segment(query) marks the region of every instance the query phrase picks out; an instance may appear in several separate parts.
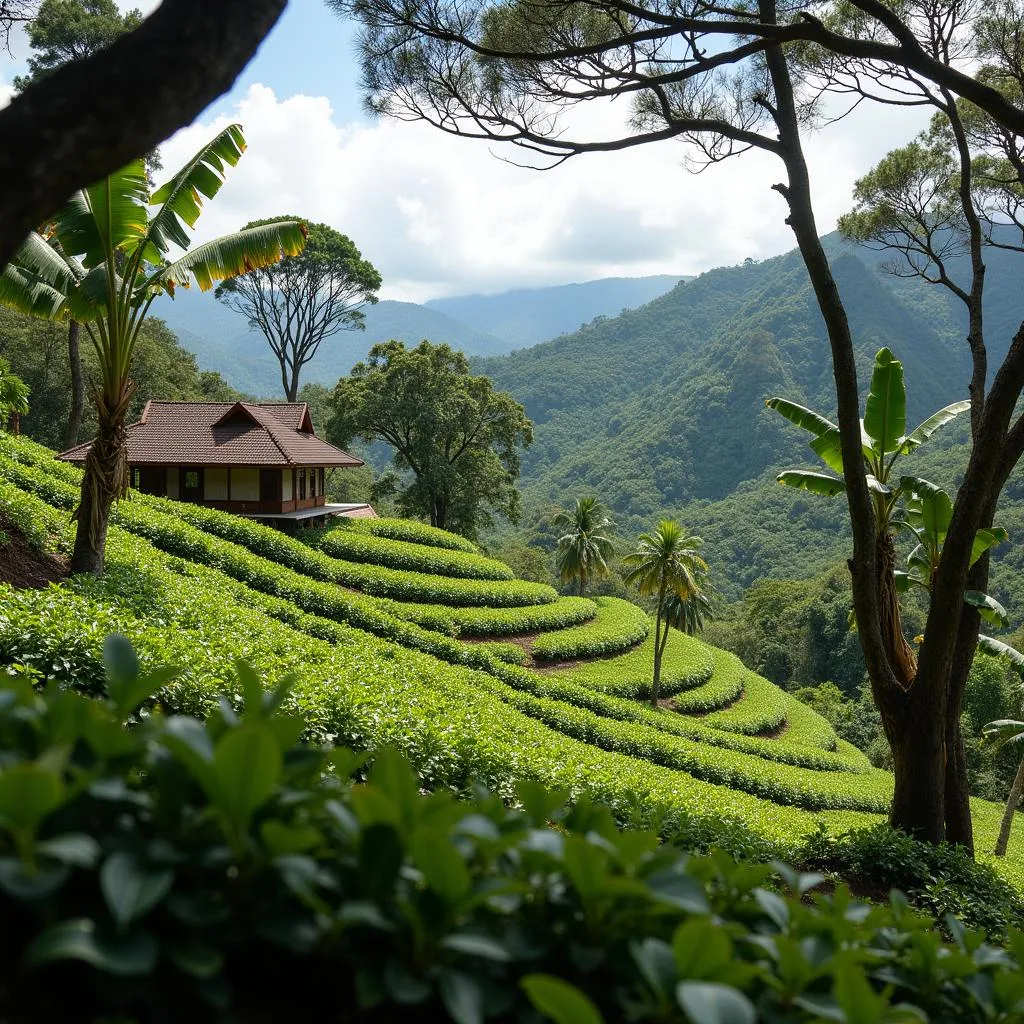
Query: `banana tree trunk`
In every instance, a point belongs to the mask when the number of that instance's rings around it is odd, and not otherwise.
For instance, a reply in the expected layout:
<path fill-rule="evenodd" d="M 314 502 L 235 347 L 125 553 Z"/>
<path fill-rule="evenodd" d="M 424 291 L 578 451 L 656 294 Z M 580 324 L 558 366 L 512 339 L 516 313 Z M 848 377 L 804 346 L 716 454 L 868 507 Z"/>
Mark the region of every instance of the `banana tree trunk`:
<path fill-rule="evenodd" d="M 109 403 L 105 396 L 98 392 L 93 395 L 98 414 L 99 429 L 86 460 L 82 483 L 80 502 L 74 516 L 78 524 L 70 568 L 73 574 L 102 574 L 110 511 L 114 502 L 126 493 L 128 485 L 128 467 L 126 455 L 127 432 L 125 422 L 133 388 L 125 387 L 116 403 Z"/>
<path fill-rule="evenodd" d="M 1024 759 L 1022 761 L 1012 785 L 1002 821 L 999 834 L 994 851 L 995 856 L 1005 856 L 1006 851 L 1013 821 L 1024 790 Z"/>
<path fill-rule="evenodd" d="M 876 539 L 876 577 L 879 590 L 880 623 L 884 642 L 889 654 L 890 662 L 901 684 L 906 688 L 912 684 L 917 674 L 917 661 L 913 650 L 908 643 L 903 632 L 899 595 L 896 589 L 894 573 L 896 559 L 893 538 L 887 533 Z"/>
<path fill-rule="evenodd" d="M 80 323 L 74 319 L 68 322 L 68 350 L 71 379 L 71 404 L 65 436 L 64 449 L 70 449 L 77 444 L 84 414 L 85 390 L 79 344 L 80 330 Z"/>

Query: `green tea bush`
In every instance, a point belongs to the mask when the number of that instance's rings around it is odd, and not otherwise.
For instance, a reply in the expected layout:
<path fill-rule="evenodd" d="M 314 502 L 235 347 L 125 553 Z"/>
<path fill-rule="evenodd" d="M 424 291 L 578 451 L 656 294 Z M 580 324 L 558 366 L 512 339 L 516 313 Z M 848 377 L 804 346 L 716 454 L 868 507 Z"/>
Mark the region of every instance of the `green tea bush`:
<path fill-rule="evenodd" d="M 707 723 L 723 730 L 755 735 L 773 732 L 783 727 L 787 720 L 787 703 L 784 692 L 767 680 L 745 669 L 742 675 L 743 696 L 727 708 L 710 713 L 705 719 Z"/>
<path fill-rule="evenodd" d="M 646 612 L 631 602 L 612 597 L 599 597 L 595 599 L 597 609 L 594 619 L 583 625 L 546 633 L 536 639 L 531 648 L 535 659 L 550 661 L 564 661 L 621 652 L 641 643 L 649 633 L 649 621 Z"/>
<path fill-rule="evenodd" d="M 479 553 L 479 548 L 475 543 L 456 534 L 413 520 L 398 518 L 381 517 L 365 519 L 345 519 L 339 523 L 339 527 L 361 535 L 384 538 L 427 546 L 470 553 Z"/>
<path fill-rule="evenodd" d="M 253 671 L 240 664 L 234 684 L 242 699 L 221 704 L 207 720 L 144 713 L 170 673 L 141 673 L 128 644 L 113 638 L 105 645 L 109 700 L 95 701 L 69 690 L 38 695 L 23 679 L 0 683 L 0 978 L 0 1017 L 14 1024 L 46 1020 L 243 1021 L 319 1018 L 327 1006 L 353 1022 L 539 1020 L 538 1011 L 561 1024 L 623 1020 L 803 1024 L 820 1021 L 942 1020 L 1012 1021 L 1024 1013 L 1024 937 L 1012 932 L 1004 949 L 951 920 L 951 944 L 897 894 L 883 906 L 859 905 L 842 886 L 832 895 L 814 895 L 822 877 L 785 868 L 681 853 L 650 832 L 620 831 L 607 810 L 524 781 L 516 788 L 514 809 L 481 791 L 460 802 L 444 792 L 421 796 L 422 781 L 391 751 L 378 752 L 371 765 L 346 749 L 301 745 L 302 722 L 280 712 L 289 697 L 287 684 L 264 690 Z"/>
<path fill-rule="evenodd" d="M 564 678 L 606 693 L 622 697 L 645 698 L 649 696 L 653 677 L 653 633 L 645 641 L 627 653 L 612 658 L 583 663 L 570 669 L 554 673 L 560 678 Z M 663 655 L 660 691 L 667 696 L 705 684 L 709 681 L 715 668 L 710 648 L 679 630 L 671 630 Z"/>
<path fill-rule="evenodd" d="M 672 708 L 679 713 L 709 713 L 730 705 L 740 697 L 743 692 L 744 673 L 747 671 L 736 656 L 728 652 L 712 648 L 713 672 L 707 683 L 674 695 L 669 702 Z"/>
<path fill-rule="evenodd" d="M 333 557 L 359 563 L 370 563 L 397 569 L 455 577 L 497 580 L 511 580 L 515 578 L 513 571 L 502 562 L 474 553 L 403 541 L 352 530 L 343 525 L 333 525 L 325 529 L 302 531 L 299 537 L 304 543 L 321 550 Z"/>
<path fill-rule="evenodd" d="M 386 608 L 399 617 L 431 629 L 450 630 L 455 635 L 470 637 L 494 637 L 546 631 L 574 626 L 592 620 L 597 611 L 593 600 L 577 597 L 559 597 L 556 601 L 544 604 L 506 608 L 466 607 L 452 608 L 397 602 L 389 603 Z"/>

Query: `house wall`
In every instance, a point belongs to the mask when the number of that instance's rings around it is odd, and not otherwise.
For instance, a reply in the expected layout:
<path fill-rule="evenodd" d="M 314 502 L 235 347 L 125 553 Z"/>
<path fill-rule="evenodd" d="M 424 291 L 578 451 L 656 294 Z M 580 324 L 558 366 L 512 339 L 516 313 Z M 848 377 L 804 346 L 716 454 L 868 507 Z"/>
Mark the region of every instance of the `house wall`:
<path fill-rule="evenodd" d="M 255 468 L 241 467 L 232 469 L 231 484 L 231 501 L 259 501 L 259 470 Z"/>
<path fill-rule="evenodd" d="M 179 498 L 179 471 L 177 467 L 168 467 L 167 472 L 167 497 L 174 499 Z"/>
<path fill-rule="evenodd" d="M 204 474 L 204 500 L 228 500 L 228 472 L 227 468 L 207 467 Z M 232 496 L 234 499 L 235 479 L 237 471 L 232 470 Z"/>

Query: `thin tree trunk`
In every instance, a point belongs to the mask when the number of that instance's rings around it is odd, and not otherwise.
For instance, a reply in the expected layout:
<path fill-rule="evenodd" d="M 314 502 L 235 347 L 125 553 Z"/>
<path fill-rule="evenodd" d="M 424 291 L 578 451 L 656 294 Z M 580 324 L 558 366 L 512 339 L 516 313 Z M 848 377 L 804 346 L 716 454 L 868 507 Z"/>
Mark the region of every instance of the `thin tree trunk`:
<path fill-rule="evenodd" d="M 1022 761 L 1012 785 L 1002 821 L 999 834 L 994 851 L 995 856 L 1005 856 L 1013 821 L 1024 790 L 1024 759 Z"/>
<path fill-rule="evenodd" d="M 70 449 L 77 444 L 84 414 L 85 390 L 79 344 L 80 322 L 71 319 L 68 324 L 68 350 L 71 378 L 71 403 L 64 441 L 64 449 Z"/>
<path fill-rule="evenodd" d="M 660 642 L 663 609 L 666 589 L 663 583 L 659 591 L 654 642 L 654 656 L 653 679 L 651 697 L 651 705 L 653 709 L 657 707 L 660 694 L 660 676 L 662 656 L 662 646 Z"/>

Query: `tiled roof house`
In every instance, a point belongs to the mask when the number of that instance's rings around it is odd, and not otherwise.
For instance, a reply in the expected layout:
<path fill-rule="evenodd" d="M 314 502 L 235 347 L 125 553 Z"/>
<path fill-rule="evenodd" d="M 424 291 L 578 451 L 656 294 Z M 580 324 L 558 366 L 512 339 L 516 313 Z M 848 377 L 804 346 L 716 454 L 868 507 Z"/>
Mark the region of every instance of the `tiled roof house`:
<path fill-rule="evenodd" d="M 306 403 L 211 403 L 148 401 L 139 420 L 128 427 L 128 457 L 132 486 L 142 492 L 193 502 L 284 525 L 317 522 L 329 515 L 374 516 L 371 506 L 326 504 L 325 479 L 327 469 L 361 466 L 364 462 L 315 436 Z M 91 446 L 90 441 L 60 454 L 59 459 L 83 464 Z"/>

